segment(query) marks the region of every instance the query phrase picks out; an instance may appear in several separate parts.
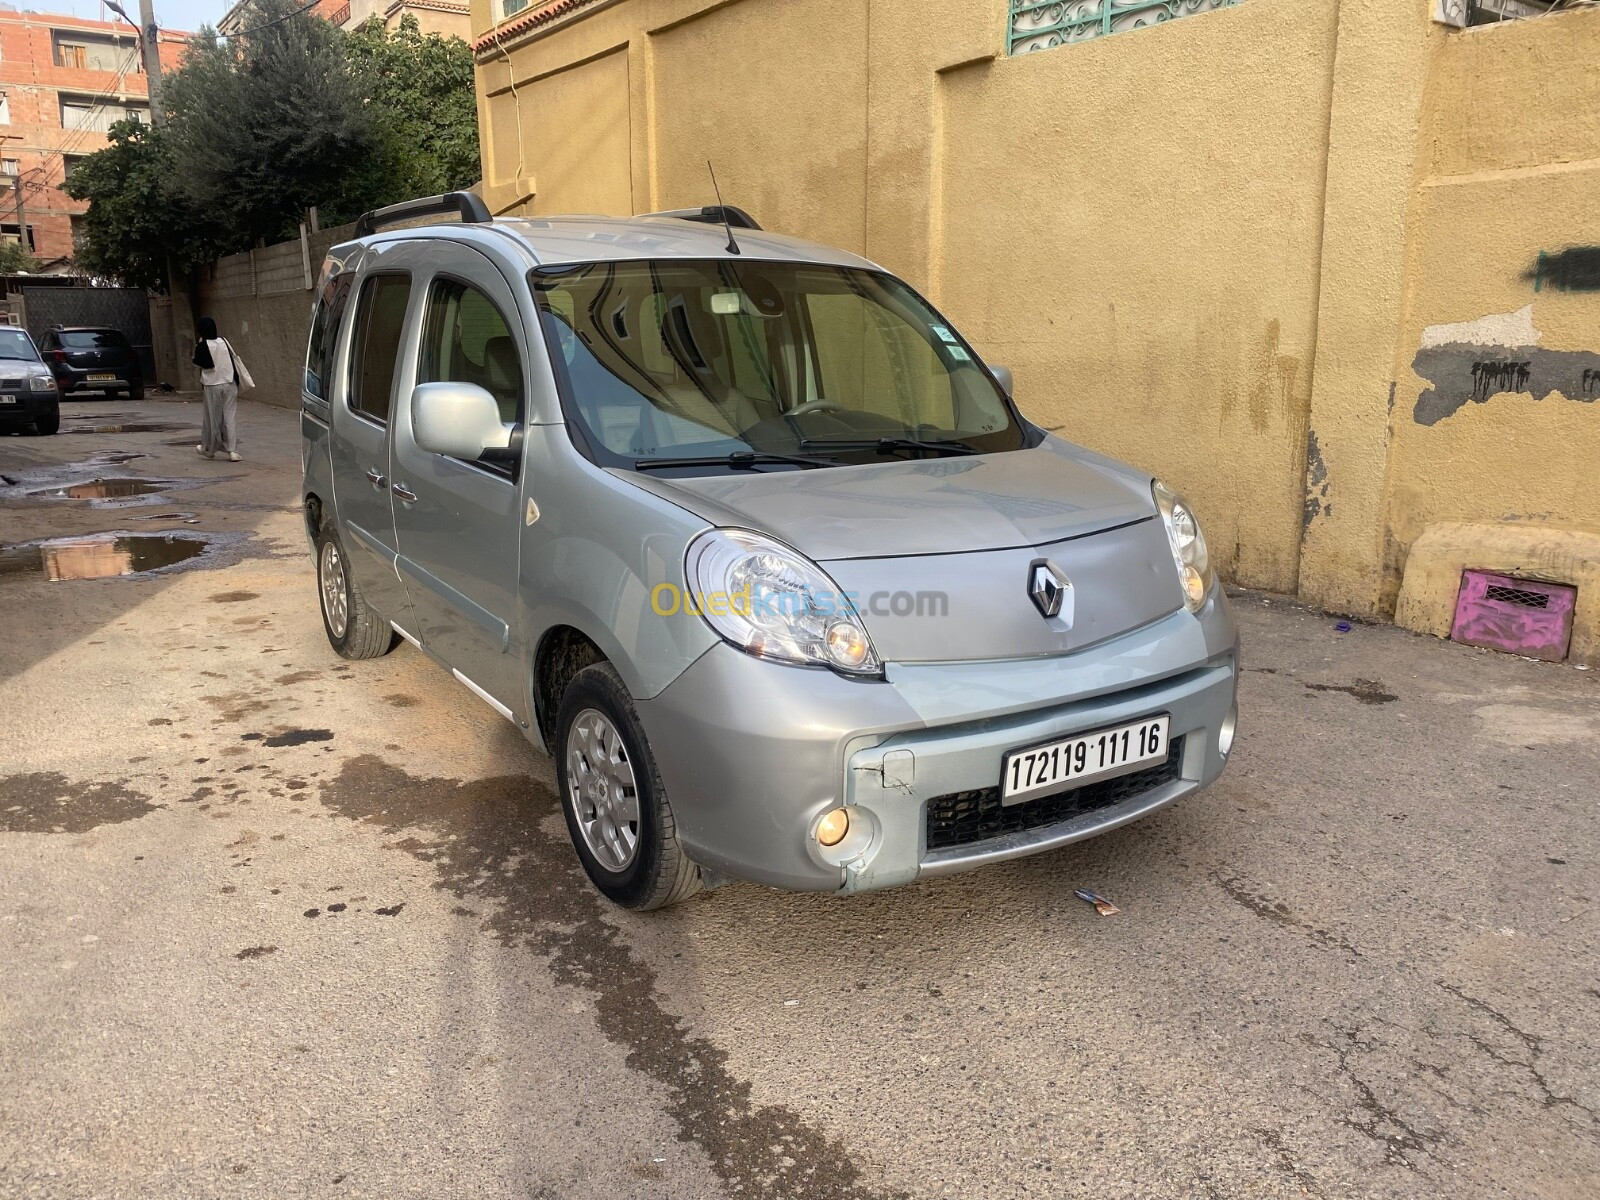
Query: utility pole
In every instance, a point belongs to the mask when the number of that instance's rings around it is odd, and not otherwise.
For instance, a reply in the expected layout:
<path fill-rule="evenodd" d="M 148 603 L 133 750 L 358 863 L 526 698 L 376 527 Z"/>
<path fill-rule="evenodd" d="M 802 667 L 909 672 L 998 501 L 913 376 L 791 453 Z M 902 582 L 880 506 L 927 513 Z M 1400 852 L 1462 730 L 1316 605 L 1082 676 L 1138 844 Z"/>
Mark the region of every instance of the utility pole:
<path fill-rule="evenodd" d="M 105 5 L 136 29 L 140 40 L 152 128 L 159 128 L 164 124 L 166 115 L 161 96 L 161 71 L 159 31 L 153 11 L 153 0 L 139 0 L 139 22 L 135 23 L 117 0 L 104 0 Z M 165 269 L 170 303 L 173 361 L 179 376 L 189 374 L 189 369 L 178 352 L 181 344 L 193 339 L 198 317 L 194 295 L 179 283 L 174 270 L 172 258 L 169 252 L 165 257 Z M 187 304 L 179 305 L 179 294 L 186 294 Z M 186 315 L 188 319 L 186 326 L 181 319 Z"/>
<path fill-rule="evenodd" d="M 165 113 L 161 98 L 161 65 L 159 53 L 159 32 L 153 12 L 153 0 L 140 0 L 140 31 L 152 124 L 157 127 L 164 123 Z"/>
<path fill-rule="evenodd" d="M 136 23 L 117 0 L 104 0 L 106 6 L 135 28 L 139 35 L 146 78 L 152 125 L 158 126 L 164 123 L 165 113 L 160 96 L 161 86 L 161 65 L 159 53 L 159 30 L 156 24 L 153 9 L 153 0 L 139 0 L 140 21 Z"/>

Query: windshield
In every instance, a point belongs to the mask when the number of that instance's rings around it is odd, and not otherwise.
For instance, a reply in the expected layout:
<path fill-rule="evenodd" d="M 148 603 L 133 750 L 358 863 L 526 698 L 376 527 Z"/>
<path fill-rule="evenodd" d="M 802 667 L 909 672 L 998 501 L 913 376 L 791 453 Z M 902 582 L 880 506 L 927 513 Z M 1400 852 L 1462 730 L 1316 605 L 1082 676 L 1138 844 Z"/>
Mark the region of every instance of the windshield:
<path fill-rule="evenodd" d="M 798 455 L 847 462 L 868 461 L 909 441 L 941 443 L 943 452 L 1008 451 L 1024 446 L 1024 428 L 969 348 L 906 284 L 876 272 L 812 264 L 671 260 L 614 262 L 535 272 L 531 278 L 571 419 L 579 424 L 598 458 L 612 465 L 749 454 Z"/>
<path fill-rule="evenodd" d="M 27 333 L 16 329 L 0 329 L 0 359 L 12 360 L 41 361 L 31 340 Z"/>

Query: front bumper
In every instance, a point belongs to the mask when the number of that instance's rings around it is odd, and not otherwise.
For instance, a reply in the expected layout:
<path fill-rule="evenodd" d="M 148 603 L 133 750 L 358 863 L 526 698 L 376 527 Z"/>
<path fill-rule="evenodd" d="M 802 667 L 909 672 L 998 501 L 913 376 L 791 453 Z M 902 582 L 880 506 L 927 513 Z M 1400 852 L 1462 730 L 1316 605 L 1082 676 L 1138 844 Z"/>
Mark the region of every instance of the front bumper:
<path fill-rule="evenodd" d="M 47 416 L 58 410 L 59 405 L 57 392 L 43 392 L 6 390 L 0 392 L 0 422 L 30 423 L 43 416 Z"/>
<path fill-rule="evenodd" d="M 1138 630 L 1068 656 L 995 662 L 888 665 L 886 681 L 856 682 L 827 671 L 766 663 L 719 643 L 654 699 L 636 702 L 689 856 L 703 867 L 730 876 L 795 890 L 853 891 L 887 887 L 1049 849 L 1123 825 L 1204 787 L 1220 774 L 1225 760 L 1218 737 L 1234 711 L 1237 687 L 1237 633 L 1219 588 L 1197 615 L 1179 611 Z M 1171 714 L 1170 742 L 1183 740 L 1169 771 L 1130 796 L 1125 787 L 1051 821 L 930 850 L 927 836 L 929 805 L 989 803 L 981 793 L 997 788 L 1006 751 L 1162 712 Z M 853 833 L 832 852 L 819 846 L 812 833 L 820 816 L 843 804 L 851 809 Z"/>

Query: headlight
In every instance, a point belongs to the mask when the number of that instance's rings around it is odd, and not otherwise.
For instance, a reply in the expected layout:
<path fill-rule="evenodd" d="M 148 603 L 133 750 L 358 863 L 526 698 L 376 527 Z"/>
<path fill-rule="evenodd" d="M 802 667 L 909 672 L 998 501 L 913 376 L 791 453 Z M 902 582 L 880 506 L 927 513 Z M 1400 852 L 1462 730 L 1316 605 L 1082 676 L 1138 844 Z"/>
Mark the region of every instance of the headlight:
<path fill-rule="evenodd" d="M 1205 541 L 1197 520 L 1186 502 L 1157 479 L 1152 486 L 1153 495 L 1165 526 L 1183 587 L 1186 610 L 1196 612 L 1203 604 L 1214 579 Z"/>
<path fill-rule="evenodd" d="M 30 378 L 30 389 L 36 391 L 53 391 L 56 387 L 54 376 L 47 374 L 35 375 Z"/>
<path fill-rule="evenodd" d="M 701 534 L 691 543 L 686 554 L 685 575 L 693 605 L 717 634 L 751 655 L 788 663 L 825 666 L 849 675 L 878 677 L 883 669 L 871 641 L 850 600 L 819 566 L 787 546 L 761 535 L 739 529 L 714 529 Z"/>

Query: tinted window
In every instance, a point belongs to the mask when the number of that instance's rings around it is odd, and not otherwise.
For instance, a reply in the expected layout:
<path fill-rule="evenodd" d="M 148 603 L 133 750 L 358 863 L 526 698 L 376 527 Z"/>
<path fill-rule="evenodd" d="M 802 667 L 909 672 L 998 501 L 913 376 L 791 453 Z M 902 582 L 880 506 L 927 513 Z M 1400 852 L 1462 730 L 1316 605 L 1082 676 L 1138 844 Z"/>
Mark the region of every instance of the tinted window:
<path fill-rule="evenodd" d="M 327 400 L 333 369 L 335 344 L 354 276 L 347 272 L 326 277 L 315 307 L 307 355 L 304 390 L 319 399 Z"/>
<path fill-rule="evenodd" d="M 68 349 L 125 349 L 128 344 L 124 336 L 117 330 L 64 330 L 57 335 L 61 345 Z"/>
<path fill-rule="evenodd" d="M 387 421 L 398 360 L 399 347 L 411 284 L 410 276 L 394 274 L 369 277 L 362 287 L 355 337 L 350 403 L 352 408 L 380 421 Z"/>
<path fill-rule="evenodd" d="M 26 333 L 20 330 L 0 328 L 0 359 L 15 360 L 38 361 L 38 356 L 30 339 Z"/>
<path fill-rule="evenodd" d="M 432 283 L 417 382 L 470 382 L 486 389 L 498 402 L 503 423 L 520 423 L 522 419 L 522 370 L 516 342 L 500 310 L 480 290 L 458 281 L 441 278 Z"/>

